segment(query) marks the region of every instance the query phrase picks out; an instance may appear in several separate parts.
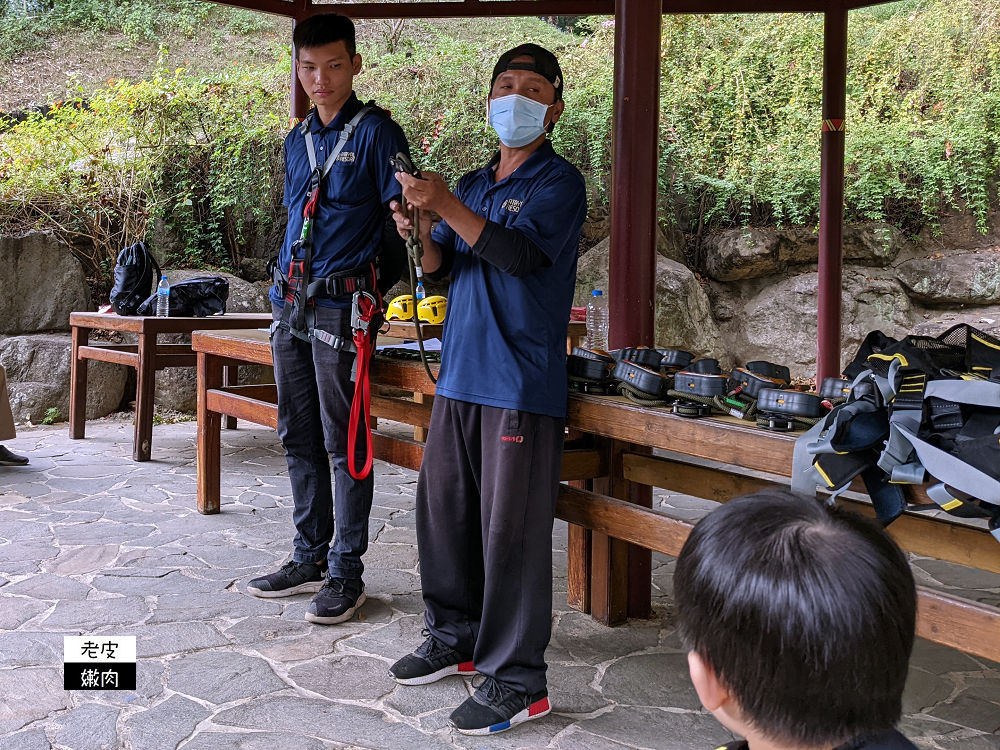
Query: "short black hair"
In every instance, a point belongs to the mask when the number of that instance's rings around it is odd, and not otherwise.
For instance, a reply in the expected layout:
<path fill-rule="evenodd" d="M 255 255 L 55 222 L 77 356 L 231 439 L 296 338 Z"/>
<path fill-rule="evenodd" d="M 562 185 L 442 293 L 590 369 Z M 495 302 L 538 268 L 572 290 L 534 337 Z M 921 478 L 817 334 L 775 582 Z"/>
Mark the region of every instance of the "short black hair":
<path fill-rule="evenodd" d="M 695 527 L 679 555 L 674 576 L 676 614 L 682 641 L 708 664 L 742 709 L 742 718 L 772 741 L 811 747 L 828 745 L 893 728 L 901 716 L 901 702 L 914 638 L 916 607 L 915 584 L 905 555 L 883 529 L 868 519 L 776 488 L 736 499 L 712 512 Z"/>
<path fill-rule="evenodd" d="M 344 42 L 348 53 L 352 58 L 356 53 L 356 36 L 354 22 L 346 16 L 335 13 L 321 13 L 310 17 L 301 22 L 296 23 L 293 34 L 293 43 L 297 60 L 301 49 L 320 47 L 340 41 Z"/>
<path fill-rule="evenodd" d="M 490 85 L 491 91 L 499 75 L 508 70 L 526 70 L 534 72 L 540 75 L 550 82 L 555 88 L 555 103 L 562 99 L 564 81 L 561 68 L 555 55 L 550 51 L 534 43 L 524 43 L 504 53 L 498 60 L 494 68 Z M 532 57 L 532 63 L 517 63 L 513 61 L 521 57 Z"/>

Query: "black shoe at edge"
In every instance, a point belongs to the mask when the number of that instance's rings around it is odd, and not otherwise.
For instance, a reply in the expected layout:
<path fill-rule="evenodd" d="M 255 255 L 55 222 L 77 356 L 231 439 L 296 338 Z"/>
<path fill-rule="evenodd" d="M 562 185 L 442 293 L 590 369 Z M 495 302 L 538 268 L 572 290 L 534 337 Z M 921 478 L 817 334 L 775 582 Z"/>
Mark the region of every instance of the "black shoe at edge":
<path fill-rule="evenodd" d="M 328 577 L 326 582 L 313 599 L 311 604 L 305 616 L 306 620 L 321 624 L 336 624 L 350 619 L 358 609 L 366 600 L 363 582 L 359 579 L 349 579 L 333 577 Z"/>
<path fill-rule="evenodd" d="M 464 701 L 450 716 L 452 724 L 459 732 L 470 735 L 486 735 L 501 732 L 528 721 L 540 718 L 550 713 L 551 708 L 546 689 L 530 696 L 520 693 L 490 677 L 483 676 L 482 682 L 478 684 L 475 694 Z"/>
<path fill-rule="evenodd" d="M 302 593 L 314 593 L 319 591 L 323 585 L 327 571 L 325 561 L 317 564 L 290 561 L 274 573 L 253 579 L 247 583 L 247 592 L 254 596 L 265 598 L 275 598 L 289 596 Z"/>
<path fill-rule="evenodd" d="M 406 685 L 423 685 L 435 682 L 447 676 L 454 675 L 470 676 L 476 673 L 471 657 L 460 654 L 433 636 L 426 629 L 421 632 L 427 639 L 413 652 L 403 657 L 390 667 L 389 672 L 398 683 Z"/>

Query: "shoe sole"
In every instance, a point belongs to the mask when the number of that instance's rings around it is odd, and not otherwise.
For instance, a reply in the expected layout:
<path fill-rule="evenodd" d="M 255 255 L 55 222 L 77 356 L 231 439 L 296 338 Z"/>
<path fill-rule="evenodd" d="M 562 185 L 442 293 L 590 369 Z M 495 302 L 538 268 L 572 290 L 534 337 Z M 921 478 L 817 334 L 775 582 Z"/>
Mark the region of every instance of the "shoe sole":
<path fill-rule="evenodd" d="M 246 590 L 249 594 L 259 598 L 278 598 L 291 596 L 303 593 L 317 593 L 324 586 L 325 579 L 320 581 L 311 581 L 286 589 L 274 591 L 263 590 L 248 585 Z"/>
<path fill-rule="evenodd" d="M 11 467 L 21 466 L 25 466 L 29 464 L 29 460 L 21 461 L 14 461 L 0 460 L 0 466 Z"/>
<path fill-rule="evenodd" d="M 544 717 L 551 712 L 551 706 L 547 696 L 516 714 L 511 719 L 484 728 L 470 729 L 454 728 L 459 732 L 466 735 L 479 736 L 496 734 L 510 729 L 526 722 Z"/>
<path fill-rule="evenodd" d="M 310 622 L 327 625 L 340 623 L 351 619 L 355 613 L 366 601 L 366 594 L 362 593 L 354 606 L 340 615 L 332 617 L 323 617 L 307 612 L 304 618 Z"/>
<path fill-rule="evenodd" d="M 472 661 L 468 661 L 446 667 L 430 674 L 417 677 L 404 679 L 396 677 L 390 673 L 395 681 L 399 684 L 411 686 L 416 686 L 430 684 L 451 675 L 468 676 L 474 676 L 477 672 Z"/>

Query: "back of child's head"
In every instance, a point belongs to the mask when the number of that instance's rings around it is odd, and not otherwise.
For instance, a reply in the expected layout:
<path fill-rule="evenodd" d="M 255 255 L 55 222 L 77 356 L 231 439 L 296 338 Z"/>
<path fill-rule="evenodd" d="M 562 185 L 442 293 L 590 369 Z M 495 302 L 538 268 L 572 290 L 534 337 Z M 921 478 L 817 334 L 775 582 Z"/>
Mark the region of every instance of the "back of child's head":
<path fill-rule="evenodd" d="M 733 697 L 744 721 L 773 742 L 800 747 L 830 746 L 858 736 L 890 729 L 900 720 L 902 696 L 914 637 L 916 597 L 914 582 L 905 555 L 881 528 L 868 519 L 778 490 L 767 490 L 732 501 L 711 513 L 695 527 L 680 554 L 674 577 L 676 613 L 682 640 L 712 671 Z"/>

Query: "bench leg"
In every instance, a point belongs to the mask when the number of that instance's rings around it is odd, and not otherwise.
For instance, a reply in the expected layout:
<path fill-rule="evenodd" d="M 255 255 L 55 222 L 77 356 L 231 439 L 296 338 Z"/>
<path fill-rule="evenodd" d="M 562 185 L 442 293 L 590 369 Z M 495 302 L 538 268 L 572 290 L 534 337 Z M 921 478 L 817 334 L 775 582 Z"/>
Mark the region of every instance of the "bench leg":
<path fill-rule="evenodd" d="M 206 402 L 206 392 L 210 389 L 219 388 L 223 382 L 223 370 L 219 358 L 199 352 L 197 356 L 197 416 L 198 420 L 197 437 L 197 505 L 199 513 L 206 514 L 220 513 L 220 450 L 222 414 L 208 410 Z"/>
<path fill-rule="evenodd" d="M 156 334 L 140 333 L 138 347 L 137 390 L 134 445 L 133 450 L 133 459 L 138 462 L 149 461 L 151 456 L 151 445 L 153 421 L 156 362 Z"/>
<path fill-rule="evenodd" d="M 223 380 L 223 385 L 227 387 L 238 385 L 238 366 L 232 365 L 224 367 Z M 237 417 L 226 415 L 224 427 L 228 430 L 237 430 Z"/>
<path fill-rule="evenodd" d="M 568 528 L 567 555 L 568 576 L 567 585 L 567 602 L 569 606 L 584 613 L 591 613 L 591 574 L 592 532 L 588 529 L 569 523 Z M 586 481 L 569 482 L 570 486 L 575 486 L 585 489 Z"/>
<path fill-rule="evenodd" d="M 79 347 L 88 345 L 89 339 L 89 328 L 73 327 L 72 332 L 71 365 L 71 383 L 69 425 L 71 439 L 81 439 L 85 438 L 87 386 L 87 371 L 88 361 L 79 357 Z"/>

